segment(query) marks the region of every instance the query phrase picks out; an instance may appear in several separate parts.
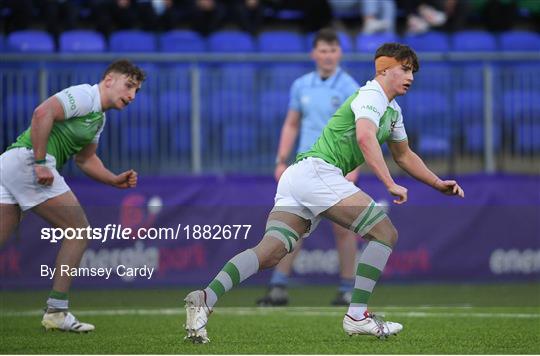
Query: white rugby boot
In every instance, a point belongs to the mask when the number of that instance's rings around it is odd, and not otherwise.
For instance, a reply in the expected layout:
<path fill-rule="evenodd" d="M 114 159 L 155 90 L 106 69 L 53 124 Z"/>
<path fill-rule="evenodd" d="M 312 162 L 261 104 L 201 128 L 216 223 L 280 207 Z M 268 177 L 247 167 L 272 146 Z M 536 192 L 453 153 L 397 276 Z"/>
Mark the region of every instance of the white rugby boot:
<path fill-rule="evenodd" d="M 391 335 L 395 335 L 402 331 L 403 327 L 401 324 L 388 321 L 384 321 L 371 312 L 365 311 L 363 319 L 358 320 L 346 314 L 343 320 L 343 329 L 349 336 L 356 335 L 373 335 L 381 339 L 383 339 Z"/>
<path fill-rule="evenodd" d="M 42 319 L 41 323 L 43 327 L 47 330 L 55 330 L 68 331 L 80 333 L 84 333 L 92 331 L 95 329 L 94 325 L 87 323 L 79 322 L 74 316 L 71 312 L 65 311 L 57 311 L 53 312 L 45 312 Z"/>
<path fill-rule="evenodd" d="M 206 325 L 208 321 L 208 317 L 212 311 L 206 304 L 206 292 L 202 290 L 197 290 L 188 294 L 184 300 L 185 301 L 186 317 L 185 329 L 188 334 L 183 338 L 190 340 L 194 343 L 207 343 L 211 340 L 208 337 L 206 329 Z"/>

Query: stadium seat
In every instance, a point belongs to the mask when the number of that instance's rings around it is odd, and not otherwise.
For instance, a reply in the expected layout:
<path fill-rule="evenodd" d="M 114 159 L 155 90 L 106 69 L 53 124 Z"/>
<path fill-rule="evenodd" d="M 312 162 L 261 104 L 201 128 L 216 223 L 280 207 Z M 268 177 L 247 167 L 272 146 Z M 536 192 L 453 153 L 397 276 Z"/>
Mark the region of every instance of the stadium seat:
<path fill-rule="evenodd" d="M 503 94 L 503 113 L 504 115 L 503 120 L 508 123 L 535 122 L 540 123 L 540 91 L 528 90 L 529 91 L 517 90 L 509 90 Z"/>
<path fill-rule="evenodd" d="M 184 90 L 172 91 L 164 92 L 159 95 L 159 106 L 160 110 L 159 115 L 159 121 L 165 124 L 168 123 L 190 122 L 191 118 L 191 93 L 188 88 Z"/>
<path fill-rule="evenodd" d="M 509 31 L 501 34 L 499 38 L 501 50 L 504 51 L 540 51 L 540 34 L 534 32 L 524 31 Z"/>
<path fill-rule="evenodd" d="M 403 41 L 412 48 L 416 51 L 421 52 L 445 52 L 449 51 L 450 46 L 450 42 L 447 34 L 441 32 L 433 31 L 422 34 L 416 35 L 407 35 L 403 37 Z"/>
<path fill-rule="evenodd" d="M 540 152 L 540 141 L 538 138 L 540 135 L 540 122 L 534 123 L 525 123 L 521 124 L 517 127 L 515 131 L 514 146 L 515 151 L 522 153 Z"/>
<path fill-rule="evenodd" d="M 206 44 L 204 40 L 201 35 L 194 31 L 188 30 L 172 30 L 161 35 L 159 39 L 161 52 L 189 53 L 190 52 L 206 52 Z"/>
<path fill-rule="evenodd" d="M 420 153 L 426 155 L 446 155 L 451 153 L 454 124 L 451 120 L 450 108 L 447 95 L 445 93 L 432 90 L 429 91 L 413 91 L 405 96 L 404 100 L 406 109 L 403 110 L 404 120 L 405 127 L 408 133 L 418 138 L 418 143 L 417 148 Z"/>
<path fill-rule="evenodd" d="M 156 132 L 154 127 L 147 123 L 145 124 L 131 124 L 128 126 L 123 126 L 122 131 L 122 150 L 131 153 L 142 155 L 150 156 L 153 151 L 155 151 L 157 145 Z"/>
<path fill-rule="evenodd" d="M 258 47 L 260 52 L 273 53 L 277 53 L 304 52 L 306 49 L 304 45 L 304 40 L 303 36 L 296 32 L 286 31 L 268 31 L 260 34 L 258 38 Z"/>
<path fill-rule="evenodd" d="M 75 30 L 73 31 L 66 31 L 61 34 L 59 40 L 59 51 L 64 53 L 83 52 L 104 52 L 106 48 L 106 44 L 103 35 L 96 31 L 82 30 Z"/>
<path fill-rule="evenodd" d="M 210 126 L 219 127 L 220 123 L 226 126 L 232 124 L 237 124 L 246 123 L 256 119 L 255 110 L 255 106 L 257 101 L 254 97 L 254 93 L 248 93 L 241 91 L 229 91 L 217 90 L 209 93 L 209 105 L 205 105 L 203 111 L 203 115 L 208 118 Z"/>
<path fill-rule="evenodd" d="M 454 93 L 454 99 L 453 103 L 454 113 L 454 117 L 461 122 L 465 123 L 479 120 L 481 121 L 483 117 L 484 113 L 484 94 L 482 90 L 459 90 Z"/>
<path fill-rule="evenodd" d="M 281 127 L 288 110 L 289 98 L 289 94 L 287 91 L 273 90 L 265 90 L 261 92 L 260 103 L 261 111 L 259 116 L 263 126 L 266 128 Z"/>
<path fill-rule="evenodd" d="M 355 50 L 354 49 L 353 43 L 350 37 L 347 33 L 342 31 L 338 31 L 337 34 L 343 52 L 346 53 L 351 53 Z M 306 38 L 307 38 L 307 50 L 311 50 L 313 45 L 313 41 L 315 37 L 315 33 L 309 33 Z"/>
<path fill-rule="evenodd" d="M 361 32 L 356 38 L 356 52 L 366 52 L 370 54 L 374 54 L 375 50 L 381 45 L 387 42 L 397 42 L 397 35 L 390 33 L 363 34 Z"/>
<path fill-rule="evenodd" d="M 51 53 L 55 51 L 55 46 L 53 38 L 47 32 L 34 30 L 25 30 L 12 32 L 7 36 L 7 51 L 13 52 L 36 53 Z"/>
<path fill-rule="evenodd" d="M 484 151 L 485 134 L 484 129 L 483 117 L 479 117 L 473 122 L 469 122 L 465 123 L 464 128 L 465 150 L 468 152 L 479 153 Z M 502 137 L 502 132 L 500 123 L 495 122 L 493 126 L 493 147 L 496 152 L 501 149 Z"/>
<path fill-rule="evenodd" d="M 224 153 L 231 156 L 244 155 L 249 155 L 256 152 L 257 142 L 256 130 L 254 125 L 250 123 L 238 124 L 226 125 L 223 132 L 223 147 Z"/>
<path fill-rule="evenodd" d="M 414 74 L 414 82 L 411 90 L 414 91 L 433 90 L 447 92 L 451 90 L 453 81 L 452 68 L 451 63 L 435 61 L 433 62 L 424 62 L 420 64 L 420 71 Z"/>
<path fill-rule="evenodd" d="M 5 41 L 4 36 L 0 34 L 0 52 L 3 52 L 5 48 L 4 41 Z"/>
<path fill-rule="evenodd" d="M 113 32 L 110 37 L 110 52 L 155 52 L 157 48 L 156 39 L 153 33 L 136 30 L 124 30 Z"/>
<path fill-rule="evenodd" d="M 451 44 L 451 50 L 459 52 L 470 52 L 493 51 L 497 51 L 497 44 L 495 36 L 489 32 L 477 30 L 478 31 L 460 31 L 453 34 Z"/>
<path fill-rule="evenodd" d="M 290 89 L 290 87 L 297 78 L 307 73 L 313 69 L 311 65 L 293 64 L 288 64 L 284 63 L 282 64 L 269 64 L 260 70 L 260 86 L 266 90 L 276 90 L 288 93 Z"/>
<path fill-rule="evenodd" d="M 255 42 L 252 36 L 247 33 L 239 31 L 229 30 L 223 30 L 215 32 L 209 36 L 208 41 L 208 47 L 211 52 L 241 52 L 254 52 L 256 47 Z"/>

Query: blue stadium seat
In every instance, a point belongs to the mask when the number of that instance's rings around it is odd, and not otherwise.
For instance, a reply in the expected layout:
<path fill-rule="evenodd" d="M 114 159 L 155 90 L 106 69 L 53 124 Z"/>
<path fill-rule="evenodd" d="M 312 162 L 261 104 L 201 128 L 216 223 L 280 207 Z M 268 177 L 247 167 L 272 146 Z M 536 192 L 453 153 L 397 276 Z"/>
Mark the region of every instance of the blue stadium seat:
<path fill-rule="evenodd" d="M 452 83 L 454 79 L 452 73 L 452 67 L 450 63 L 446 62 L 425 62 L 420 64 L 420 71 L 414 74 L 414 80 L 412 88 L 412 92 L 419 90 L 425 90 L 448 91 L 452 88 Z"/>
<path fill-rule="evenodd" d="M 266 90 L 276 90 L 288 93 L 290 89 L 290 87 L 297 78 L 313 70 L 312 65 L 294 64 L 287 64 L 269 64 L 261 69 L 260 74 L 260 87 Z"/>
<path fill-rule="evenodd" d="M 191 94 L 189 88 L 185 90 L 173 91 L 169 91 L 159 94 L 159 121 L 164 123 L 169 123 L 190 122 L 191 118 Z"/>
<path fill-rule="evenodd" d="M 440 32 L 433 31 L 422 34 L 416 35 L 407 35 L 403 37 L 403 41 L 412 48 L 416 51 L 421 52 L 445 52 L 449 51 L 450 46 L 450 42 L 447 34 Z"/>
<path fill-rule="evenodd" d="M 124 30 L 113 32 L 110 37 L 110 52 L 155 52 L 157 49 L 155 34 L 137 30 Z"/>
<path fill-rule="evenodd" d="M 4 50 L 5 45 L 4 44 L 4 40 L 5 42 L 4 36 L 0 34 L 0 52 L 3 52 Z"/>
<path fill-rule="evenodd" d="M 84 30 L 75 30 L 73 31 L 66 31 L 61 34 L 59 40 L 59 51 L 64 53 L 81 52 L 104 52 L 106 48 L 106 44 L 103 35 L 96 31 Z"/>
<path fill-rule="evenodd" d="M 424 155 L 446 155 L 450 154 L 452 148 L 453 126 L 451 119 L 450 106 L 448 102 L 448 98 L 445 93 L 432 90 L 428 91 L 419 91 L 417 90 L 410 93 L 405 96 L 404 123 L 408 134 L 418 138 L 417 151 Z"/>
<path fill-rule="evenodd" d="M 540 135 L 540 122 L 534 123 L 524 123 L 518 126 L 515 131 L 514 145 L 514 149 L 519 152 L 540 152 L 540 141 L 538 138 Z"/>
<path fill-rule="evenodd" d="M 504 51 L 540 51 L 540 34 L 535 32 L 523 31 L 509 31 L 501 34 L 499 38 L 501 50 Z"/>
<path fill-rule="evenodd" d="M 229 30 L 221 30 L 223 31 L 218 31 L 209 36 L 208 41 L 208 45 L 209 51 L 214 52 L 254 52 L 256 48 L 254 40 L 252 36 L 247 33 L 239 31 Z"/>
<path fill-rule="evenodd" d="M 169 137 L 170 143 L 169 147 L 180 152 L 185 153 L 191 151 L 191 94 L 188 88 L 184 90 L 162 92 L 159 98 L 159 118 L 160 126 L 165 127 Z"/>
<path fill-rule="evenodd" d="M 495 36 L 489 32 L 486 31 L 474 30 L 471 31 L 460 31 L 453 34 L 452 39 L 452 43 L 451 48 L 453 51 L 464 52 L 497 51 L 497 44 Z"/>
<path fill-rule="evenodd" d="M 206 52 L 206 44 L 202 36 L 197 33 L 197 32 L 189 30 L 173 30 L 162 34 L 159 39 L 161 52 L 189 53 L 190 52 Z"/>
<path fill-rule="evenodd" d="M 503 118 L 505 122 L 510 123 L 533 122 L 540 123 L 540 91 L 528 90 L 530 91 L 516 90 L 509 90 L 503 94 L 503 112 L 504 116 Z"/>
<path fill-rule="evenodd" d="M 303 36 L 296 32 L 286 31 L 268 31 L 260 34 L 258 38 L 258 46 L 260 52 L 273 53 L 277 53 L 304 52 L 306 49 L 304 45 L 304 40 Z"/>
<path fill-rule="evenodd" d="M 234 124 L 226 125 L 223 132 L 223 149 L 225 153 L 232 156 L 239 155 L 248 155 L 256 152 L 257 142 L 257 131 L 254 125 L 249 123 L 244 123 L 240 124 Z"/>
<path fill-rule="evenodd" d="M 222 124 L 226 125 L 249 122 L 256 119 L 255 110 L 255 106 L 257 101 L 254 95 L 256 93 L 248 93 L 241 91 L 228 91 L 216 90 L 208 94 L 209 100 L 209 105 L 204 105 L 203 112 L 203 116 L 209 120 L 210 124 L 214 126 Z"/>
<path fill-rule="evenodd" d="M 484 150 L 485 134 L 484 130 L 483 117 L 479 117 L 473 122 L 469 122 L 465 123 L 464 129 L 465 147 L 466 151 L 476 153 L 483 152 Z M 494 123 L 493 128 L 493 142 L 494 148 L 496 152 L 501 149 L 502 137 L 502 132 L 500 123 Z"/>
<path fill-rule="evenodd" d="M 338 31 L 337 34 L 343 52 L 348 53 L 352 53 L 354 50 L 354 46 L 350 36 L 345 32 L 341 31 Z M 307 49 L 311 50 L 313 46 L 313 41 L 315 37 L 315 33 L 309 33 L 307 36 Z"/>
<path fill-rule="evenodd" d="M 25 30 L 23 31 L 15 31 L 8 34 L 7 41 L 7 51 L 13 52 L 36 53 L 50 53 L 55 51 L 55 45 L 52 36 L 43 31 L 29 30 Z"/>
<path fill-rule="evenodd" d="M 30 94 L 8 93 L 5 99 L 1 98 L 2 102 L 0 115 L 5 118 L 0 125 L 0 141 L 3 141 L 6 146 L 14 142 L 18 135 L 22 133 L 30 124 L 33 112 L 39 103 L 39 98 L 37 94 Z M 1 149 L 5 147 L 0 147 Z"/>
<path fill-rule="evenodd" d="M 128 126 L 123 126 L 122 131 L 122 150 L 127 152 L 145 155 L 145 154 L 150 155 L 155 150 L 157 143 L 155 128 L 147 123 L 145 124 L 131 124 Z"/>
<path fill-rule="evenodd" d="M 356 38 L 356 52 L 365 52 L 373 54 L 379 46 L 387 42 L 396 42 L 398 38 L 396 34 L 390 33 L 363 34 L 361 32 Z"/>
<path fill-rule="evenodd" d="M 484 104 L 483 91 L 479 89 L 477 90 L 459 90 L 454 93 L 454 102 L 453 100 L 454 115 L 455 119 L 464 123 L 478 121 L 482 121 L 484 113 Z"/>
<path fill-rule="evenodd" d="M 276 126 L 281 127 L 288 110 L 289 98 L 289 94 L 287 91 L 273 90 L 265 90 L 261 92 L 260 101 L 261 112 L 259 116 L 261 121 L 265 127 L 274 127 Z"/>

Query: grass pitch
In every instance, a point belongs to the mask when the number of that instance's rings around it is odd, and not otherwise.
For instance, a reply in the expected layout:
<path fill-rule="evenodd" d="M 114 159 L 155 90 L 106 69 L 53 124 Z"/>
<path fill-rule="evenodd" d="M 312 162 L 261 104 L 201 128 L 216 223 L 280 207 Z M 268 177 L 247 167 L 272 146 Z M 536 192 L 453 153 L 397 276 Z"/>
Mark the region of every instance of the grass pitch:
<path fill-rule="evenodd" d="M 184 313 L 181 300 L 189 290 L 181 289 L 151 290 L 73 291 L 70 302 L 74 314 L 81 320 L 96 324 L 96 331 L 88 334 L 45 332 L 40 326 L 41 310 L 48 291 L 0 292 L 0 353 L 21 354 L 248 354 L 530 354 L 540 354 L 540 284 L 458 285 L 381 285 L 376 288 L 370 308 L 374 312 L 383 313 L 386 319 L 402 323 L 405 329 L 401 334 L 383 341 L 367 336 L 348 337 L 343 331 L 340 323 L 347 308 L 327 306 L 335 293 L 335 287 L 314 287 L 294 288 L 290 290 L 291 306 L 282 308 L 254 308 L 254 300 L 265 293 L 262 288 L 239 288 L 226 295 L 220 302 L 211 317 L 207 329 L 212 343 L 205 345 L 196 345 L 183 340 Z"/>

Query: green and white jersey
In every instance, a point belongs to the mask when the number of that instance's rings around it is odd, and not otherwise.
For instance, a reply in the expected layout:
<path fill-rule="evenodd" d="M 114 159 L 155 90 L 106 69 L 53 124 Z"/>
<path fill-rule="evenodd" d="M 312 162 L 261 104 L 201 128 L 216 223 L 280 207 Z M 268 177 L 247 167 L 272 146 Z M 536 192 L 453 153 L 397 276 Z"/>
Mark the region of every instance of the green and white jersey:
<path fill-rule="evenodd" d="M 98 83 L 92 86 L 88 84 L 73 86 L 56 93 L 55 96 L 60 102 L 64 109 L 65 121 L 57 121 L 54 123 L 50 133 L 47 145 L 47 152 L 56 158 L 56 167 L 59 171 L 69 158 L 73 155 L 79 152 L 86 146 L 91 143 L 98 143 L 100 135 L 103 129 L 105 122 L 105 113 L 102 111 Z M 29 126 L 8 149 L 20 147 L 32 148 L 31 134 Z"/>
<path fill-rule="evenodd" d="M 296 161 L 309 157 L 317 157 L 341 169 L 344 175 L 350 172 L 360 165 L 364 163 L 365 159 L 358 145 L 356 137 L 356 120 L 365 119 L 372 121 L 378 128 L 377 139 L 381 145 L 388 140 L 395 141 L 402 141 L 407 140 L 401 109 L 395 100 L 389 101 L 381 86 L 375 79 L 368 82 L 355 93 L 349 97 L 335 113 L 324 129 L 321 135 L 311 149 L 297 155 Z"/>

